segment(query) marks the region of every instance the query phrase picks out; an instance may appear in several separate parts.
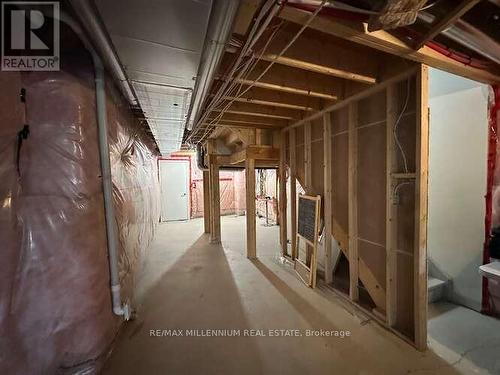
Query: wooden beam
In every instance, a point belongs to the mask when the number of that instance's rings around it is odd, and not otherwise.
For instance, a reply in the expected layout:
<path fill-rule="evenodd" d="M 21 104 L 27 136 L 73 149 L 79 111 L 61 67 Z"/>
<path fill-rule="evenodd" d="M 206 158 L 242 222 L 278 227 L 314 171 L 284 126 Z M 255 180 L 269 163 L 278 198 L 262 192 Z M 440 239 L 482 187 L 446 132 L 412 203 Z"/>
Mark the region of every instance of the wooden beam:
<path fill-rule="evenodd" d="M 252 87 L 238 99 L 240 100 L 251 101 L 259 101 L 263 105 L 268 105 L 267 103 L 272 106 L 283 106 L 283 108 L 287 108 L 305 111 L 315 111 L 320 110 L 325 104 L 323 99 L 291 93 L 260 88 L 256 87 Z M 275 105 L 270 103 L 278 103 Z"/>
<path fill-rule="evenodd" d="M 208 159 L 209 163 L 210 197 L 211 227 L 210 238 L 210 243 L 220 243 L 221 239 L 220 220 L 220 192 L 219 169 L 217 162 L 216 146 L 215 139 L 209 139 L 207 142 Z"/>
<path fill-rule="evenodd" d="M 296 129 L 291 129 L 289 133 L 289 151 L 290 183 L 290 187 L 291 223 L 291 253 L 292 259 L 296 259 L 297 255 L 297 248 L 295 240 L 297 236 L 297 202 L 296 183 L 297 177 L 296 154 Z M 283 138 L 286 134 L 282 134 Z"/>
<path fill-rule="evenodd" d="M 224 96 L 224 100 L 231 100 L 237 102 L 250 103 L 254 104 L 274 107 L 278 107 L 296 110 L 305 111 L 314 111 L 314 108 L 310 107 L 302 106 L 274 101 L 267 101 L 253 98 L 249 97 L 240 97 Z"/>
<path fill-rule="evenodd" d="M 308 96 L 330 100 L 337 100 L 338 96 L 333 94 L 326 93 L 318 91 L 304 89 L 287 85 L 280 84 L 269 82 L 264 78 L 256 82 L 251 80 L 245 79 L 235 79 L 236 82 L 244 85 L 262 88 L 270 90 L 280 91 L 290 93 L 301 95 Z"/>
<path fill-rule="evenodd" d="M 323 150 L 324 160 L 323 164 L 324 170 L 324 237 L 325 267 L 325 282 L 328 284 L 332 283 L 333 278 L 332 275 L 332 218 L 332 145 L 331 122 L 331 113 L 326 113 L 323 118 Z"/>
<path fill-rule="evenodd" d="M 329 100 L 336 100 L 338 96 L 344 93 L 345 80 L 334 77 L 284 65 L 275 64 L 268 70 L 269 63 L 265 61 L 259 61 L 254 66 L 251 72 L 246 76 L 234 82 L 248 86 L 249 85 L 262 89 L 272 90 L 313 97 Z M 226 53 L 221 64 L 220 72 L 225 72 L 231 67 L 234 62 L 234 55 Z M 224 80 L 228 78 L 222 75 L 215 77 L 220 80 Z M 258 81 L 254 86 L 253 82 L 258 79 Z"/>
<path fill-rule="evenodd" d="M 288 256 L 287 220 L 287 205 L 286 182 L 286 147 L 285 136 L 286 135 L 282 134 L 280 139 L 279 166 L 279 214 L 280 234 L 281 252 L 283 256 Z"/>
<path fill-rule="evenodd" d="M 204 232 L 206 233 L 210 233 L 210 224 L 211 220 L 210 209 L 210 188 L 209 175 L 209 171 L 204 170 L 203 173 L 203 193 L 204 215 Z"/>
<path fill-rule="evenodd" d="M 500 77 L 495 69 L 489 70 L 485 70 L 472 67 L 449 58 L 426 46 L 416 51 L 398 38 L 383 30 L 372 32 L 367 32 L 367 25 L 363 24 L 317 16 L 312 21 L 309 25 L 310 28 L 363 45 L 385 52 L 411 60 L 429 65 L 436 68 L 458 75 L 485 83 L 491 84 L 500 82 Z M 279 14 L 280 18 L 302 25 L 306 23 L 310 17 L 310 13 L 302 10 L 286 6 Z"/>
<path fill-rule="evenodd" d="M 229 110 L 233 111 L 242 112 L 256 113 L 262 117 L 278 118 L 289 119 L 299 119 L 303 117 L 304 111 L 279 107 L 265 106 L 260 105 L 250 101 L 251 102 L 234 102 L 230 105 Z M 224 102 L 224 105 L 228 104 L 228 102 Z"/>
<path fill-rule="evenodd" d="M 250 158 L 255 160 L 264 161 L 268 160 L 275 161 L 279 160 L 280 156 L 280 150 L 266 145 L 249 145 L 244 149 L 231 155 L 219 155 L 216 162 L 220 165 L 228 165 L 241 163 Z"/>
<path fill-rule="evenodd" d="M 266 54 L 262 56 L 263 60 L 276 63 L 287 66 L 306 70 L 317 73 L 359 82 L 367 84 L 373 84 L 377 81 L 375 77 L 373 77 L 344 70 L 329 66 L 322 65 L 309 62 L 284 56 L 279 56 L 275 54 Z"/>
<path fill-rule="evenodd" d="M 277 115 L 268 113 L 264 113 L 259 111 L 242 111 L 229 109 L 224 111 L 224 113 L 248 116 L 263 117 L 276 119 L 291 120 L 295 118 L 287 115 Z M 220 110 L 214 110 L 211 112 L 216 112 L 218 113 L 222 111 Z"/>
<path fill-rule="evenodd" d="M 358 230 L 357 203 L 357 187 L 358 179 L 357 174 L 358 140 L 357 127 L 358 117 L 357 102 L 349 104 L 348 131 L 348 226 L 349 248 L 349 272 L 350 280 L 349 295 L 352 301 L 359 301 L 358 277 L 359 279 Z"/>
<path fill-rule="evenodd" d="M 385 89 L 389 86 L 400 81 L 405 80 L 409 77 L 417 73 L 419 67 L 413 67 L 408 70 L 392 77 L 380 83 L 336 103 L 326 107 L 322 110 L 315 113 L 283 129 L 285 131 L 291 128 L 300 126 L 304 124 L 320 118 L 326 113 L 340 109 L 377 93 Z"/>
<path fill-rule="evenodd" d="M 393 192 L 397 182 L 393 178 L 394 173 L 397 169 L 396 147 L 395 143 L 394 132 L 398 114 L 398 93 L 396 85 L 387 86 L 386 97 L 386 233 L 385 237 L 386 245 L 386 321 L 391 328 L 396 324 L 397 302 L 397 207 L 393 198 Z"/>
<path fill-rule="evenodd" d="M 249 158 L 245 160 L 246 195 L 246 230 L 247 252 L 247 258 L 254 259 L 257 257 L 256 252 L 256 213 L 255 190 L 255 160 L 253 159 Z"/>
<path fill-rule="evenodd" d="M 419 50 L 427 41 L 431 40 L 440 33 L 454 23 L 477 4 L 482 0 L 464 0 L 450 12 L 449 12 L 431 27 L 431 28 L 418 42 L 415 47 L 416 50 Z"/>
<path fill-rule="evenodd" d="M 427 347 L 427 310 L 428 306 L 427 283 L 427 208 L 428 186 L 428 163 L 429 141 L 429 121 L 428 98 L 428 67 L 422 64 L 420 70 L 416 78 L 416 109 L 417 113 L 416 120 L 416 167 L 415 194 L 415 217 L 414 262 L 414 308 L 415 330 L 415 344 L 418 349 L 424 351 Z"/>
<path fill-rule="evenodd" d="M 215 114 L 213 114 L 204 122 L 207 123 L 213 122 L 216 118 L 219 123 L 228 124 L 232 124 L 236 125 L 241 124 L 252 125 L 265 127 L 283 127 L 289 124 L 288 120 L 273 119 L 257 118 L 253 116 L 248 116 L 231 114 L 225 113 L 220 117 Z"/>

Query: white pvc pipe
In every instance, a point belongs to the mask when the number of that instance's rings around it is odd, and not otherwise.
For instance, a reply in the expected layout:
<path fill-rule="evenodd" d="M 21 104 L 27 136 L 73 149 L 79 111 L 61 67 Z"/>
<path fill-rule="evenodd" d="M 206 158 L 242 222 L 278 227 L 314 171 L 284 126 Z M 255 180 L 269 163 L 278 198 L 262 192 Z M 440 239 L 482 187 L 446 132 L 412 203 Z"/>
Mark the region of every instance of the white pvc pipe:
<path fill-rule="evenodd" d="M 119 316 L 123 316 L 126 321 L 130 318 L 130 307 L 128 303 L 122 304 L 119 277 L 118 252 L 118 239 L 113 200 L 113 189 L 110 158 L 109 152 L 105 84 L 105 70 L 101 59 L 90 43 L 77 23 L 67 14 L 61 12 L 61 21 L 68 25 L 80 38 L 91 55 L 93 61 L 95 72 L 96 112 L 98 131 L 99 149 L 104 201 L 106 228 L 111 290 L 113 313 Z"/>

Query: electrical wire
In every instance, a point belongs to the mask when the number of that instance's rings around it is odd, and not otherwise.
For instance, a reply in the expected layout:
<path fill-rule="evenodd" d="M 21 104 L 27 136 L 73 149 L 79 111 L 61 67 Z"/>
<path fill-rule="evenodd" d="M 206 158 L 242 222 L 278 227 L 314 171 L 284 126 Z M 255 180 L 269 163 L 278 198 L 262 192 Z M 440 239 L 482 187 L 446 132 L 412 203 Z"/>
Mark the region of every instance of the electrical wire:
<path fill-rule="evenodd" d="M 291 46 L 298 38 L 302 33 L 310 24 L 316 16 L 326 4 L 328 0 L 323 0 L 320 5 L 312 14 L 306 22 L 305 22 L 297 33 L 281 51 L 278 55 L 273 58 L 270 63 L 258 77 L 250 83 L 250 84 L 243 92 L 239 92 L 235 98 L 239 98 L 251 89 L 270 69 L 276 62 Z M 233 103 L 235 99 L 232 99 L 225 108 L 225 111 Z M 224 111 L 221 111 L 217 118 L 220 119 L 224 113 Z M 259 61 L 264 52 L 262 52 L 259 57 L 256 61 L 254 65 Z M 205 119 L 207 115 L 212 109 L 205 111 Z M 267 47 L 270 41 L 268 40 Z M 199 142 L 203 140 L 200 138 Z M 240 84 L 240 88 L 243 86 Z M 233 78 L 233 83 L 235 80 Z M 213 121 L 212 122 L 210 125 L 212 125 Z M 223 95 L 219 95 L 219 97 Z"/>
<path fill-rule="evenodd" d="M 403 107 L 396 121 L 394 126 L 393 131 L 394 138 L 403 159 L 405 173 L 408 173 L 408 165 L 406 156 L 397 134 L 397 129 L 403 115 L 407 108 L 409 100 L 410 92 L 410 78 L 408 78 L 407 83 L 407 92 L 405 102 Z"/>

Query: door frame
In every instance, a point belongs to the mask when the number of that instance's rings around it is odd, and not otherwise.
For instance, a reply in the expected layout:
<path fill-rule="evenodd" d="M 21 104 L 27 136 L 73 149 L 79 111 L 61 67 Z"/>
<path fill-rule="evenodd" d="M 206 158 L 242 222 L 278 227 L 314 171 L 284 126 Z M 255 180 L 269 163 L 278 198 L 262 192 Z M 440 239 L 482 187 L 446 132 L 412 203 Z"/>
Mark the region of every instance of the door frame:
<path fill-rule="evenodd" d="M 192 166 L 191 157 L 187 156 L 178 156 L 172 155 L 169 157 L 158 157 L 157 160 L 158 179 L 161 191 L 161 178 L 160 165 L 160 161 L 187 161 L 188 163 L 188 216 L 188 220 L 192 220 L 192 195 L 191 191 L 192 185 Z M 161 214 L 160 216 L 160 222 L 161 220 Z"/>

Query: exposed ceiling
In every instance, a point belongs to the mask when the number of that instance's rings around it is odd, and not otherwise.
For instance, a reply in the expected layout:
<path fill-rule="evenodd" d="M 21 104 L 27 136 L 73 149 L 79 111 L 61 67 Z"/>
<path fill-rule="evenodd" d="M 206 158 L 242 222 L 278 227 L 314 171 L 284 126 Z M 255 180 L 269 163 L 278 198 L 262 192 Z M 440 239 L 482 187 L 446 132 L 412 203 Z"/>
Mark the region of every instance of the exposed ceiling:
<path fill-rule="evenodd" d="M 151 0 L 146 3 L 135 0 L 96 0 L 95 3 L 118 56 L 137 96 L 140 105 L 162 154 L 166 155 L 180 148 L 193 89 L 195 85 L 213 0 Z"/>
<path fill-rule="evenodd" d="M 387 66 L 404 65 L 400 57 L 489 84 L 500 82 L 500 8 L 497 0 L 484 1 L 478 0 L 345 0 L 335 1 L 313 0 L 289 0 L 279 3 L 272 0 L 242 0 L 230 40 L 198 121 L 191 131 L 185 133 L 185 145 L 203 143 L 206 138 L 226 139 L 226 144 L 236 145 L 239 130 L 249 129 L 257 134 L 275 132 L 297 121 L 301 121 L 327 105 L 346 98 L 386 78 L 382 74 Z"/>

